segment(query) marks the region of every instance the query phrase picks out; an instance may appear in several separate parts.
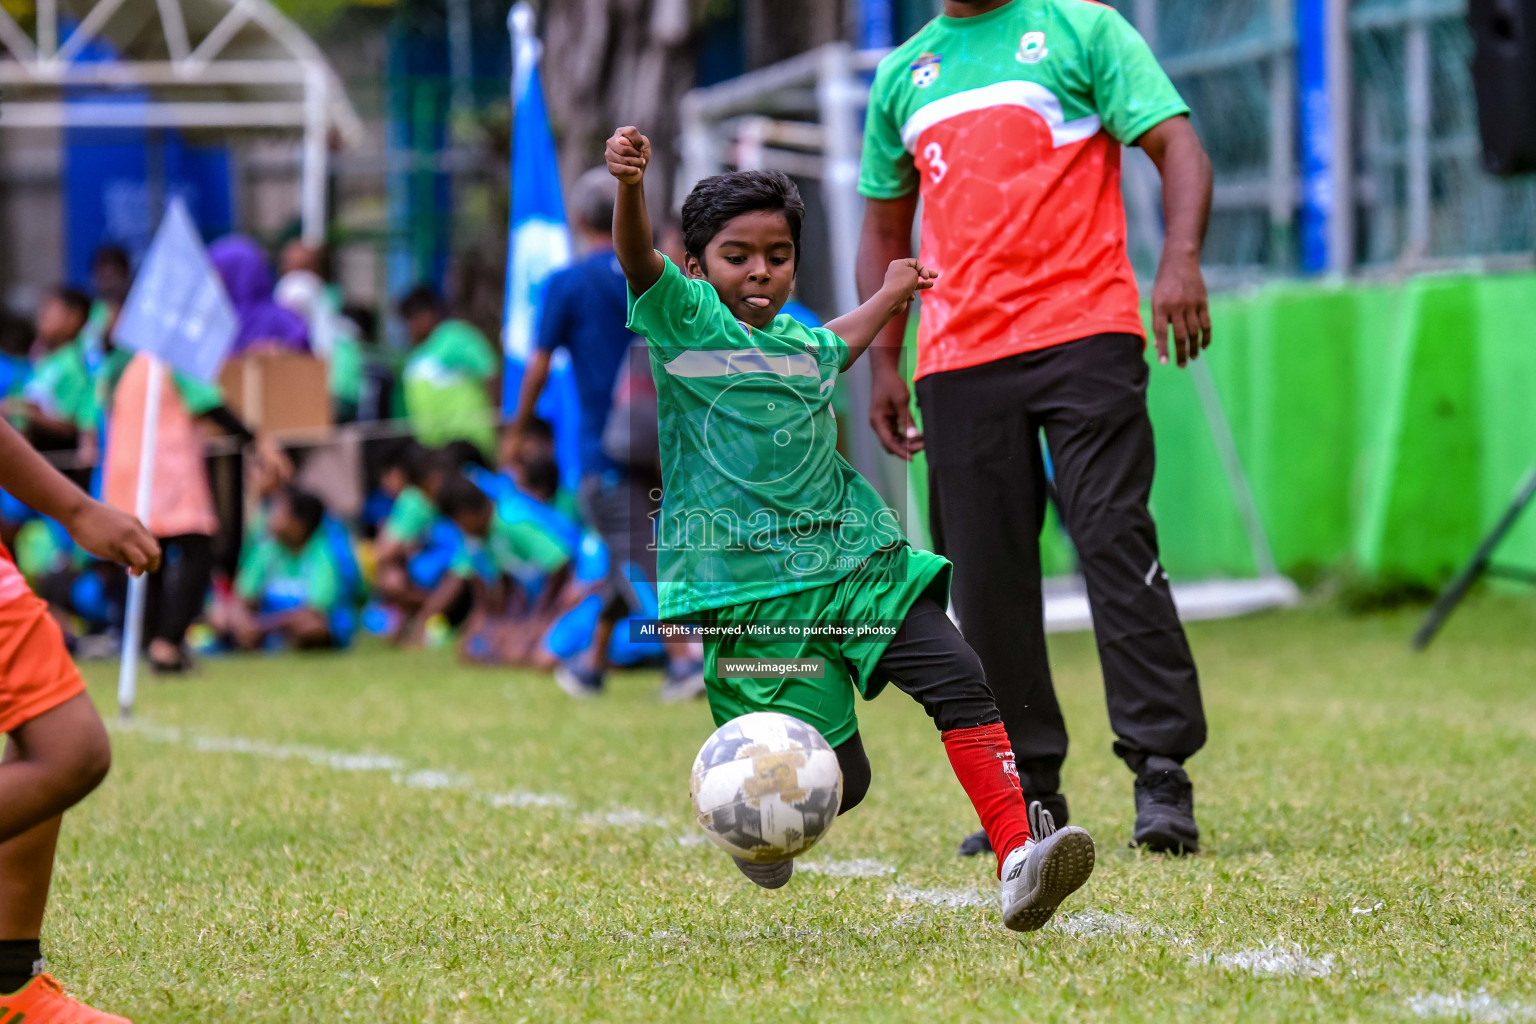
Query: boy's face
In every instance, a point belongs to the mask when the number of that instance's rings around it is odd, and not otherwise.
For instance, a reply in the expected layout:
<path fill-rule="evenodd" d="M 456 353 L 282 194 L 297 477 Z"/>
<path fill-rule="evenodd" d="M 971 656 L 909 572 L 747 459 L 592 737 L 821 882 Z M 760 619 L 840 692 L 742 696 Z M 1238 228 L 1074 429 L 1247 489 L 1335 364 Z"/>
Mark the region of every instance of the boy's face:
<path fill-rule="evenodd" d="M 408 486 L 409 480 L 405 470 L 398 466 L 391 466 L 384 470 L 380 478 L 380 487 L 388 495 L 397 496 Z"/>
<path fill-rule="evenodd" d="M 84 325 L 83 320 L 62 301 L 51 296 L 44 299 L 38 310 L 37 330 L 39 338 L 51 347 L 56 347 L 66 344 L 77 336 Z"/>
<path fill-rule="evenodd" d="M 441 323 L 441 319 L 434 311 L 418 311 L 403 319 L 409 340 L 414 345 L 419 345 L 425 342 Z"/>
<path fill-rule="evenodd" d="M 126 295 L 131 283 L 128 275 L 119 264 L 111 260 L 104 260 L 96 263 L 92 269 L 92 286 L 96 296 L 120 299 Z"/>
<path fill-rule="evenodd" d="M 689 275 L 709 282 L 736 318 L 755 328 L 766 328 L 789 299 L 795 279 L 795 249 L 788 222 L 781 211 L 762 210 L 740 215 L 728 221 L 707 245 L 702 262 L 690 256 L 686 262 Z"/>
<path fill-rule="evenodd" d="M 458 528 L 467 535 L 481 540 L 488 535 L 492 514 L 492 508 L 488 505 L 484 508 L 458 513 L 453 519 Z"/>
<path fill-rule="evenodd" d="M 539 457 L 549 457 L 553 455 L 553 445 L 550 439 L 538 434 L 527 433 L 520 436 L 512 448 L 511 457 L 505 465 L 515 468 L 526 464 Z"/>
<path fill-rule="evenodd" d="M 285 547 L 292 551 L 301 551 L 307 542 L 303 524 L 293 515 L 286 501 L 278 501 L 272 508 L 269 518 L 269 527 L 274 538 Z"/>

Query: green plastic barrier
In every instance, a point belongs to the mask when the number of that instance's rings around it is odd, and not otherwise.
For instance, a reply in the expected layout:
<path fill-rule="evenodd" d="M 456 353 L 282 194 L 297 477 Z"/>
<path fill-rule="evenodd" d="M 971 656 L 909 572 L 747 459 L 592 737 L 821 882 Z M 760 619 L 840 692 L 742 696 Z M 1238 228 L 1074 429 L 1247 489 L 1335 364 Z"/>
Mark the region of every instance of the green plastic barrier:
<path fill-rule="evenodd" d="M 1366 578 L 1437 585 L 1458 568 L 1501 514 L 1518 484 L 1536 462 L 1536 273 L 1480 276 L 1424 276 L 1393 285 L 1276 283 L 1250 293 L 1212 297 L 1215 343 L 1202 360 L 1208 368 L 1276 562 L 1283 572 L 1306 574 L 1349 567 Z M 1157 440 L 1157 468 L 1152 499 L 1165 565 L 1176 579 L 1251 576 L 1258 567 L 1191 371 L 1157 365 L 1150 345 L 1149 404 Z M 1042 560 L 1051 575 L 1072 570 L 1071 546 L 1052 515 L 1042 537 Z M 1535 513 L 1510 536 L 1497 559 L 1536 568 Z M 920 457 L 910 469 L 916 518 L 927 522 L 926 467 Z"/>

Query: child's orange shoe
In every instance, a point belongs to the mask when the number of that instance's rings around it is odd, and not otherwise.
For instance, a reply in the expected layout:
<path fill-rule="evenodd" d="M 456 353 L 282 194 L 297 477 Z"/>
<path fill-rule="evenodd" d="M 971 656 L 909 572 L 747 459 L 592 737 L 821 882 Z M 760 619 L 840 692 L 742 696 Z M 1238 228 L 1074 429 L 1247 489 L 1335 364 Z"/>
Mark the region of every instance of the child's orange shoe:
<path fill-rule="evenodd" d="M 62 986 L 47 973 L 37 975 L 25 986 L 13 995 L 0 995 L 0 1024 L 100 1024 L 132 1024 L 125 1018 L 112 1015 L 96 1010 L 66 995 Z"/>

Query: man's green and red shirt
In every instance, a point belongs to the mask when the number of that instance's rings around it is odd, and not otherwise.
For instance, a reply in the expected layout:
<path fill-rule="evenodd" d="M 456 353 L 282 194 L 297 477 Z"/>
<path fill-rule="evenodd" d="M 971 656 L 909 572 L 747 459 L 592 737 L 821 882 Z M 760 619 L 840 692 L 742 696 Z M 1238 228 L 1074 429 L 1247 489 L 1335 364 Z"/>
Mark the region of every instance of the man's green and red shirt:
<path fill-rule="evenodd" d="M 1143 333 L 1136 282 L 1126 251 L 1125 219 L 1120 190 L 1120 149 L 1160 122 L 1189 111 L 1144 41 L 1115 9 L 1089 0 L 1015 0 L 989 13 L 967 18 L 937 17 L 881 62 L 872 88 L 859 189 L 867 198 L 894 199 L 919 190 L 923 201 L 921 259 L 942 276 L 923 297 L 917 376 L 971 366 L 1105 332 Z"/>

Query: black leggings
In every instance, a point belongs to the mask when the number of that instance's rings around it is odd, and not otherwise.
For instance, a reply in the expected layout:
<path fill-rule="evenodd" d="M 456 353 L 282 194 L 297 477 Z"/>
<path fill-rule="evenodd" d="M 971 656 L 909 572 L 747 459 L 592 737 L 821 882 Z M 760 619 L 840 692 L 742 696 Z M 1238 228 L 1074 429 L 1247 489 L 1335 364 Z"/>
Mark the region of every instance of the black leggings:
<path fill-rule="evenodd" d="M 150 575 L 146 583 L 145 640 L 165 640 L 179 647 L 184 642 L 187 630 L 203 609 L 211 577 L 213 539 L 203 534 L 158 538 L 163 552 L 163 564 L 159 571 Z"/>
<path fill-rule="evenodd" d="M 878 662 L 878 670 L 903 691 L 920 701 L 941 732 L 1000 723 L 1002 719 L 978 657 L 937 602 L 927 596 L 919 598 L 910 608 L 903 625 Z M 867 793 L 873 776 L 859 733 L 855 734 L 835 749 L 845 780 L 840 815 L 858 805 Z"/>

